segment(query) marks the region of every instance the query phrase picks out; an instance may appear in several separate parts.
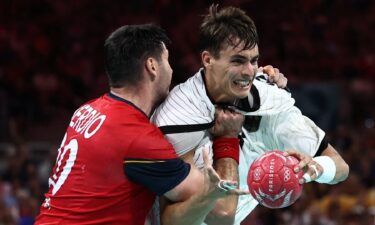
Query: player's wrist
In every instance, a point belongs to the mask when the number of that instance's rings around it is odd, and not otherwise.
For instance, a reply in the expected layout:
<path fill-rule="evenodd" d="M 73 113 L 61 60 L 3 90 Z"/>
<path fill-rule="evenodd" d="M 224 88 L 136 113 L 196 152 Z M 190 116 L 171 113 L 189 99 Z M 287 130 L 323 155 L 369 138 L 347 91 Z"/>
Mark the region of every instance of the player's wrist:
<path fill-rule="evenodd" d="M 319 157 L 314 157 L 313 160 L 319 164 L 323 168 L 323 172 L 315 181 L 319 183 L 330 183 L 334 180 L 336 173 L 336 165 L 332 158 L 328 156 L 317 156 Z"/>
<path fill-rule="evenodd" d="M 239 146 L 240 142 L 239 138 L 235 137 L 218 137 L 220 138 L 216 138 L 213 142 L 213 156 L 214 160 L 217 160 L 223 158 L 230 158 L 234 159 L 239 165 Z"/>
<path fill-rule="evenodd" d="M 232 131 L 234 132 L 228 132 L 227 134 L 223 134 L 220 138 L 233 138 L 238 139 L 239 133 L 241 132 L 237 131 Z M 218 136 L 217 138 L 219 138 Z"/>

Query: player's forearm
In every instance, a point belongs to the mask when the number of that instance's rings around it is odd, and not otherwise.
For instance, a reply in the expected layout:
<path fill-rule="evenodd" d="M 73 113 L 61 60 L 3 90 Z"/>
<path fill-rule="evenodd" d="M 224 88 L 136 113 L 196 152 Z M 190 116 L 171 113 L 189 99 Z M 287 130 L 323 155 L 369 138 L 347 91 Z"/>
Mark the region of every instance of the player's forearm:
<path fill-rule="evenodd" d="M 238 196 L 228 196 L 217 201 L 214 209 L 210 212 L 205 221 L 207 224 L 224 225 L 233 224 L 237 206 L 238 200 Z M 214 165 L 216 172 L 220 175 L 221 179 L 239 181 L 238 174 L 238 165 L 236 161 L 230 158 L 223 158 L 215 161 Z"/>
<path fill-rule="evenodd" d="M 207 214 L 214 208 L 215 204 L 215 200 L 211 199 L 206 196 L 204 197 L 201 195 L 194 195 L 187 201 L 170 204 L 162 211 L 161 217 L 161 225 L 201 225 L 203 222 Z"/>
<path fill-rule="evenodd" d="M 334 179 L 328 184 L 335 184 L 343 181 L 346 180 L 349 174 L 349 167 L 347 163 L 344 160 L 331 145 L 327 145 L 329 146 L 322 152 L 322 156 L 329 156 L 334 162 L 336 166 L 336 173 Z"/>

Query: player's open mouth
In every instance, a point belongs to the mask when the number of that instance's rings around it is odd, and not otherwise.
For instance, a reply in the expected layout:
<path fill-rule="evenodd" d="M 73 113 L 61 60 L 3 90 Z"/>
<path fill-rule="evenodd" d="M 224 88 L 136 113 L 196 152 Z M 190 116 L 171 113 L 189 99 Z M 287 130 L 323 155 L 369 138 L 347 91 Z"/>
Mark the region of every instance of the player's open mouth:
<path fill-rule="evenodd" d="M 250 80 L 236 80 L 232 82 L 237 86 L 242 87 L 240 88 L 245 88 L 249 87 L 250 83 Z"/>

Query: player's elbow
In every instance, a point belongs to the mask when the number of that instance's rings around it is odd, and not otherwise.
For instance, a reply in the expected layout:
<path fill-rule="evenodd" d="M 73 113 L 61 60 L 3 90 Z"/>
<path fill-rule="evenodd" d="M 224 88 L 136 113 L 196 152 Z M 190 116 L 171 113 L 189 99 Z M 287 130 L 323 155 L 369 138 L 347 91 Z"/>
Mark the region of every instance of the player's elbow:
<path fill-rule="evenodd" d="M 223 225 L 230 225 L 234 223 L 236 211 L 234 208 L 234 210 L 228 209 L 230 210 L 215 210 L 210 213 L 206 218 L 205 222 L 208 224 Z"/>
<path fill-rule="evenodd" d="M 336 184 L 346 180 L 348 178 L 350 169 L 348 164 L 343 160 L 341 160 L 341 161 L 337 167 L 337 170 L 335 178 L 330 184 Z"/>
<path fill-rule="evenodd" d="M 235 219 L 235 210 L 230 210 L 232 211 L 221 211 L 218 215 L 218 220 L 221 221 L 217 224 L 233 224 Z"/>
<path fill-rule="evenodd" d="M 349 175 L 350 168 L 348 164 L 344 161 L 341 166 L 342 170 L 341 168 L 341 176 L 339 178 L 338 182 L 341 182 L 347 179 Z"/>

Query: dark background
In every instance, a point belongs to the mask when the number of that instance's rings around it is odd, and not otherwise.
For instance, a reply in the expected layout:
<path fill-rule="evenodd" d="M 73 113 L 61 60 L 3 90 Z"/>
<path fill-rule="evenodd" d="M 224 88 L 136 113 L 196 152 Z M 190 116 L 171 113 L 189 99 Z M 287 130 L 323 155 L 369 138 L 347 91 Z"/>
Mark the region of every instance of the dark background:
<path fill-rule="evenodd" d="M 103 43 L 111 31 L 124 24 L 155 23 L 166 29 L 173 43 L 169 46 L 171 66 L 174 70 L 173 84 L 182 82 L 195 73 L 201 65 L 197 48 L 198 26 L 212 1 L 133 0 L 129 1 L 72 0 L 59 1 L 35 0 L 31 1 L 11 0 L 0 0 L 0 224 L 32 224 L 46 189 L 51 167 L 54 163 L 57 150 L 73 111 L 81 104 L 108 91 L 107 82 L 103 66 Z M 307 184 L 303 195 L 291 208 L 274 210 L 258 207 L 243 224 L 265 225 L 272 224 L 310 225 L 314 224 L 374 224 L 375 208 L 375 131 L 374 127 L 375 107 L 374 93 L 375 79 L 375 2 L 370 0 L 310 0 L 306 1 L 228 0 L 215 2 L 222 6 L 231 5 L 241 7 L 255 20 L 260 37 L 260 66 L 270 64 L 279 68 L 288 78 L 292 93 L 302 111 L 326 131 L 332 143 L 352 168 L 350 176 L 344 183 L 331 187 L 327 185 Z"/>

